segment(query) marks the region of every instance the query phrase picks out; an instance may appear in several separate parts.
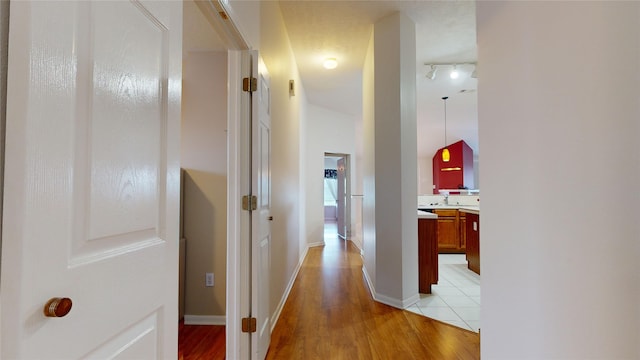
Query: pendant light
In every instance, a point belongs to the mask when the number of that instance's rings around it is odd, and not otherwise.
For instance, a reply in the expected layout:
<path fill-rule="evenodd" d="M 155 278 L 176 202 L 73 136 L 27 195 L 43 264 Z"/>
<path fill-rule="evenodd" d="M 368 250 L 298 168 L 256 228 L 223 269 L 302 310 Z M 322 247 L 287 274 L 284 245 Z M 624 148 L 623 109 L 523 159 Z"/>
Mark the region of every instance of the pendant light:
<path fill-rule="evenodd" d="M 444 113 L 445 129 L 444 134 L 445 146 L 442 151 L 442 161 L 445 162 L 449 162 L 450 160 L 450 153 L 447 147 L 446 130 L 446 100 L 449 98 L 445 96 L 446 97 L 441 97 L 444 102 Z"/>

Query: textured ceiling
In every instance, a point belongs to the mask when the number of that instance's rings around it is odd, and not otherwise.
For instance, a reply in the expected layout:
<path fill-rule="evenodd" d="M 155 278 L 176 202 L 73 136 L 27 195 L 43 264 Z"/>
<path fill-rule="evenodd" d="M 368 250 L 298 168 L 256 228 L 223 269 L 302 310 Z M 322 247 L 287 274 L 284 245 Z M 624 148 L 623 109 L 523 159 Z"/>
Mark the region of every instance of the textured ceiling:
<path fill-rule="evenodd" d="M 477 114 L 477 80 L 468 77 L 474 66 L 461 67 L 463 74 L 460 79 L 450 80 L 446 73 L 449 69 L 442 68 L 434 81 L 424 77 L 430 68 L 423 63 L 458 63 L 475 62 L 477 58 L 475 27 L 475 3 L 471 1 L 388 1 L 366 0 L 355 1 L 313 0 L 279 1 L 279 3 L 306 94 L 311 103 L 360 118 L 362 110 L 362 68 L 374 22 L 397 11 L 404 13 L 416 23 L 416 62 L 418 153 L 422 156 L 432 156 L 436 150 L 444 145 L 444 113 L 442 97 L 447 95 L 447 144 L 463 139 L 478 153 Z M 187 51 L 226 49 L 213 28 L 191 0 L 185 0 L 184 5 L 184 27 L 185 37 L 183 48 Z M 327 70 L 322 67 L 322 61 L 327 57 L 335 57 L 340 62 L 335 70 Z"/>
<path fill-rule="evenodd" d="M 423 156 L 430 156 L 440 147 L 444 146 L 444 113 L 442 97 L 447 95 L 447 139 L 448 143 L 463 139 L 477 152 L 477 79 L 468 78 L 473 66 L 461 67 L 463 74 L 459 80 L 451 80 L 446 73 L 450 69 L 442 68 L 435 80 L 426 79 L 425 75 L 430 68 L 423 63 L 460 63 L 475 62 L 477 58 L 475 27 L 475 3 L 471 1 L 324 1 L 280 1 L 280 6 L 308 99 L 311 103 L 355 116 L 360 116 L 362 111 L 362 67 L 374 23 L 386 16 L 398 11 L 404 13 L 416 23 L 416 78 L 418 105 L 418 152 Z M 322 61 L 327 57 L 336 57 L 340 65 L 334 70 L 327 70 L 322 67 Z"/>

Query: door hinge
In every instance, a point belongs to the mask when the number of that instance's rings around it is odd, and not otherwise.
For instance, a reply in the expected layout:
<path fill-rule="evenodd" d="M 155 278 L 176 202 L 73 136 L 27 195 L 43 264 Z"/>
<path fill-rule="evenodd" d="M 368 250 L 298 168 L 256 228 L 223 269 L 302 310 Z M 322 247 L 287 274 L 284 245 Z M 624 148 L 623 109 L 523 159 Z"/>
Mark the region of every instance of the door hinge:
<path fill-rule="evenodd" d="M 243 78 L 243 85 L 242 87 L 244 92 L 253 92 L 257 91 L 257 79 L 252 77 L 248 78 Z"/>
<path fill-rule="evenodd" d="M 242 209 L 244 210 L 253 211 L 257 209 L 257 198 L 256 196 L 248 195 L 244 195 L 242 199 Z"/>
<path fill-rule="evenodd" d="M 245 333 L 255 333 L 256 331 L 256 318 L 250 317 L 246 318 L 242 318 L 242 332 Z"/>

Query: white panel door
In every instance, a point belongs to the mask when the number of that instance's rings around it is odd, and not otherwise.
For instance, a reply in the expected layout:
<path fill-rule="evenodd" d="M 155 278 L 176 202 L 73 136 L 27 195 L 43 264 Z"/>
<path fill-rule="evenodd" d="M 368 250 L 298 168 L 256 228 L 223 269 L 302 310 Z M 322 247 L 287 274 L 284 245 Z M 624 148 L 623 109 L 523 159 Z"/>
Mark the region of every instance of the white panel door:
<path fill-rule="evenodd" d="M 177 359 L 179 133 L 181 81 L 182 4 L 178 2 L 98 1 L 11 1 L 9 38 L 6 161 L 1 284 L 1 359 Z M 71 310 L 64 318 L 44 317 L 43 306 L 52 297 L 69 297 L 73 302 Z"/>
<path fill-rule="evenodd" d="M 271 144 L 270 91 L 269 78 L 266 67 L 261 60 L 256 68 L 258 56 L 254 51 L 253 56 L 254 63 L 253 73 L 258 83 L 257 92 L 252 95 L 253 114 L 252 119 L 252 190 L 257 199 L 257 210 L 252 213 L 252 312 L 252 316 L 256 318 L 257 327 L 256 332 L 252 337 L 252 359 L 264 359 L 270 343 L 271 328 L 269 298 L 269 289 L 271 233 L 271 166 Z"/>
<path fill-rule="evenodd" d="M 347 200 L 345 164 L 345 158 L 343 157 L 337 160 L 337 219 L 338 235 L 342 238 L 346 240 L 347 239 L 346 224 L 346 212 Z"/>

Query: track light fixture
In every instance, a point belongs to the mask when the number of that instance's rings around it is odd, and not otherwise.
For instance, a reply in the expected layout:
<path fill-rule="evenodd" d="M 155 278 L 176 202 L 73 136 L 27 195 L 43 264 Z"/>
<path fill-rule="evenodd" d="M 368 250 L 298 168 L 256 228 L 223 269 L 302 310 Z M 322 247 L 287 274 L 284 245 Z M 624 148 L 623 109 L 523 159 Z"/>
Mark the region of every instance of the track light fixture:
<path fill-rule="evenodd" d="M 478 66 L 474 65 L 474 68 L 470 76 L 472 78 L 476 78 L 477 80 L 477 67 Z"/>
<path fill-rule="evenodd" d="M 430 69 L 425 76 L 431 80 L 435 80 L 437 72 L 440 68 L 451 68 L 449 75 L 451 79 L 457 79 L 464 73 L 469 73 L 471 78 L 477 78 L 476 71 L 476 63 L 471 62 L 467 63 L 425 63 L 425 65 L 430 66 Z M 473 71 L 470 73 L 468 69 L 465 71 L 461 71 L 460 68 L 465 69 L 469 66 L 473 66 Z"/>
<path fill-rule="evenodd" d="M 436 76 L 437 70 L 436 66 L 435 65 L 431 65 L 431 69 L 426 75 L 426 77 L 430 79 L 430 80 L 434 80 Z"/>
<path fill-rule="evenodd" d="M 457 79 L 459 77 L 459 73 L 457 69 L 456 64 L 454 64 L 453 67 L 452 71 L 450 73 L 450 78 L 453 79 Z"/>

